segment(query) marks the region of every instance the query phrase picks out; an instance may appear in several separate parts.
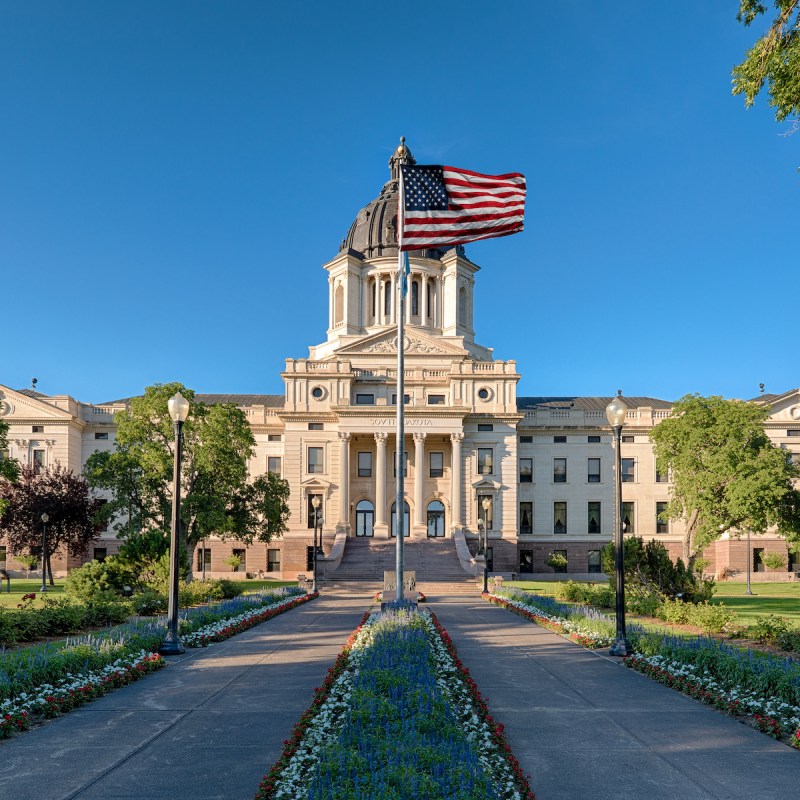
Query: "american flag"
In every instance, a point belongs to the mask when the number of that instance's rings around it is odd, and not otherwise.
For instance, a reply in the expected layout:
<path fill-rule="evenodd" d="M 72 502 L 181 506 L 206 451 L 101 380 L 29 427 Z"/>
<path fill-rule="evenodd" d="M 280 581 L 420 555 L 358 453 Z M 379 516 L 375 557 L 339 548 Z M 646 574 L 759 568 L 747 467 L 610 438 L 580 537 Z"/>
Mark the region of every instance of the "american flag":
<path fill-rule="evenodd" d="M 401 250 L 406 251 L 442 245 L 455 245 L 486 238 L 508 235 L 523 230 L 526 183 L 523 174 L 515 173 L 493 176 L 447 166 L 433 165 L 411 165 L 401 164 L 404 200 Z"/>

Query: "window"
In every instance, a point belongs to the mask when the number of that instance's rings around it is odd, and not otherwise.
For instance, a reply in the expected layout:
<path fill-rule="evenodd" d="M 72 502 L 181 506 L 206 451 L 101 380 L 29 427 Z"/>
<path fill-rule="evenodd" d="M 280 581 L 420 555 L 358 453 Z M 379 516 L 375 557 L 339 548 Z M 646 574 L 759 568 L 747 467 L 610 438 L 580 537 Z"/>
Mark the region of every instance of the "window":
<path fill-rule="evenodd" d="M 437 499 L 429 503 L 427 509 L 427 534 L 429 538 L 440 538 L 445 536 L 445 508 L 443 503 Z"/>
<path fill-rule="evenodd" d="M 269 442 L 282 441 L 282 435 L 280 434 L 268 434 L 268 440 Z"/>
<path fill-rule="evenodd" d="M 232 568 L 232 572 L 246 572 L 246 549 L 233 549 L 232 556 L 238 558 L 240 561 L 239 565 Z"/>
<path fill-rule="evenodd" d="M 324 430 L 324 424 L 317 422 L 308 423 L 308 430 L 313 431 L 319 431 Z"/>
<path fill-rule="evenodd" d="M 360 500 L 356 506 L 356 536 L 369 538 L 373 536 L 374 517 L 374 508 L 372 503 L 367 500 Z"/>
<path fill-rule="evenodd" d="M 372 452 L 358 452 L 357 457 L 357 463 L 358 477 L 364 477 L 368 478 L 372 476 Z"/>
<path fill-rule="evenodd" d="M 477 473 L 483 475 L 489 475 L 493 473 L 493 448 L 478 448 L 477 453 Z"/>
<path fill-rule="evenodd" d="M 522 549 L 524 550 L 520 550 L 519 559 L 519 573 L 533 573 L 533 550 Z"/>
<path fill-rule="evenodd" d="M 306 572 L 313 572 L 314 566 L 314 546 L 306 546 Z"/>
<path fill-rule="evenodd" d="M 411 286 L 411 312 L 412 316 L 419 316 L 419 283 L 417 280 L 413 280 Z"/>
<path fill-rule="evenodd" d="M 32 428 L 32 432 L 35 433 L 44 433 L 44 426 L 42 425 L 33 425 Z"/>
<path fill-rule="evenodd" d="M 632 435 L 622 435 L 621 438 L 621 442 L 624 443 L 634 443 L 636 438 Z"/>
<path fill-rule="evenodd" d="M 553 468 L 553 483 L 567 483 L 567 458 L 555 458 Z"/>
<path fill-rule="evenodd" d="M 308 474 L 320 474 L 324 472 L 324 447 L 308 447 L 307 454 L 308 455 L 307 470 Z"/>
<path fill-rule="evenodd" d="M 588 551 L 587 555 L 588 559 L 588 573 L 601 573 L 601 551 L 596 549 Z"/>
<path fill-rule="evenodd" d="M 280 476 L 282 471 L 282 467 L 281 462 L 282 460 L 280 456 L 268 456 L 267 463 L 267 472 Z"/>
<path fill-rule="evenodd" d="M 520 436 L 520 443 L 523 444 L 532 444 L 533 442 L 533 438 L 532 436 L 524 435 L 525 436 Z"/>
<path fill-rule="evenodd" d="M 493 424 L 478 424 L 477 429 L 480 432 L 489 432 L 493 431 Z"/>
<path fill-rule="evenodd" d="M 201 547 L 196 550 L 197 558 L 197 571 L 202 572 L 205 564 L 205 570 L 210 570 L 211 566 L 211 548 L 205 548 Z"/>
<path fill-rule="evenodd" d="M 669 531 L 668 522 L 665 516 L 667 508 L 667 502 L 661 501 L 656 501 L 656 533 L 661 534 L 667 534 Z"/>
<path fill-rule="evenodd" d="M 443 477 L 444 469 L 444 456 L 443 452 L 430 452 L 429 456 L 430 462 L 429 460 L 430 476 L 432 478 L 439 478 Z"/>
<path fill-rule="evenodd" d="M 446 401 L 446 396 L 442 394 L 432 394 L 427 396 L 427 403 L 430 405 L 444 405 Z"/>
<path fill-rule="evenodd" d="M 519 483 L 532 483 L 533 467 L 533 458 L 520 458 L 519 463 Z"/>
<path fill-rule="evenodd" d="M 312 389 L 311 394 L 315 399 L 321 399 L 324 394 L 324 390 L 321 386 L 317 386 Z M 278 560 L 278 564 L 280 563 Z"/>
<path fill-rule="evenodd" d="M 668 473 L 659 471 L 656 467 L 656 478 L 655 476 L 656 483 L 668 483 L 669 479 Z"/>
<path fill-rule="evenodd" d="M 764 552 L 764 548 L 753 548 L 752 555 L 752 572 L 764 572 L 766 569 L 761 557 Z"/>
<path fill-rule="evenodd" d="M 522 535 L 529 535 L 533 533 L 533 528 L 532 524 L 533 518 L 532 502 L 520 502 L 519 507 L 519 517 L 520 523 L 519 533 Z"/>
<path fill-rule="evenodd" d="M 552 551 L 552 555 L 556 556 L 560 556 L 567 560 L 568 556 L 568 551 L 564 549 L 558 549 Z M 553 568 L 555 573 L 568 573 L 568 563 Z"/>
<path fill-rule="evenodd" d="M 588 466 L 587 479 L 589 483 L 600 483 L 600 474 L 601 458 L 588 458 Z"/>
<path fill-rule="evenodd" d="M 486 388 L 482 388 L 477 392 L 478 396 L 480 399 L 485 400 L 489 399 L 490 393 L 488 389 Z"/>
<path fill-rule="evenodd" d="M 635 459 L 631 458 L 621 458 L 621 478 L 622 482 L 635 482 Z"/>
<path fill-rule="evenodd" d="M 403 451 L 404 460 L 403 477 L 407 477 L 408 459 L 408 450 Z M 393 458 L 393 476 L 397 478 L 397 452 L 395 451 Z"/>
<path fill-rule="evenodd" d="M 407 405 L 411 403 L 410 395 L 404 393 L 404 405 Z M 397 405 L 397 394 L 393 393 L 391 396 L 391 405 Z"/>
<path fill-rule="evenodd" d="M 556 501 L 553 505 L 554 522 L 553 529 L 554 534 L 567 534 L 567 503 L 564 501 Z"/>
<path fill-rule="evenodd" d="M 566 435 L 557 435 L 553 437 L 553 442 L 556 443 L 566 443 L 567 439 Z"/>
<path fill-rule="evenodd" d="M 387 318 L 391 312 L 392 286 L 391 281 L 387 281 L 384 285 L 384 313 Z"/>
<path fill-rule="evenodd" d="M 103 547 L 94 547 L 93 550 L 93 559 L 101 563 L 105 561 L 107 557 L 107 548 Z"/>
<path fill-rule="evenodd" d="M 598 501 L 589 501 L 587 506 L 588 516 L 588 527 L 587 529 L 589 534 L 601 534 L 601 503 Z"/>
<path fill-rule="evenodd" d="M 375 405 L 375 398 L 374 394 L 362 393 L 356 393 L 356 405 Z"/>
<path fill-rule="evenodd" d="M 622 502 L 622 514 L 623 534 L 631 534 L 635 533 L 635 502 Z"/>
<path fill-rule="evenodd" d="M 587 438 L 588 443 L 600 443 L 602 438 L 598 435 L 589 435 Z"/>
<path fill-rule="evenodd" d="M 95 432 L 94 435 L 94 439 L 97 440 L 108 440 L 109 436 L 108 432 Z"/>
<path fill-rule="evenodd" d="M 403 518 L 403 534 L 404 538 L 410 536 L 410 527 L 409 523 L 410 519 L 408 503 L 404 501 L 403 505 L 404 509 Z M 391 513 L 391 536 L 396 538 L 397 534 L 397 526 L 396 501 L 392 504 Z"/>
<path fill-rule="evenodd" d="M 787 437 L 800 437 L 800 428 L 796 428 L 798 429 L 788 429 L 786 433 Z"/>
<path fill-rule="evenodd" d="M 4 545 L 0 545 L 0 565 L 1 563 L 4 569 L 6 564 L 7 558 L 7 546 Z"/>
<path fill-rule="evenodd" d="M 485 525 L 487 531 L 493 530 L 493 497 L 490 495 L 477 495 L 477 519 Z M 487 506 L 484 510 L 484 501 L 488 500 Z"/>
<path fill-rule="evenodd" d="M 323 520 L 323 498 L 321 494 L 309 494 L 307 497 L 307 528 L 312 530 L 315 526 L 315 519 L 316 515 L 313 503 L 314 498 L 319 498 L 319 505 L 317 510 L 320 522 Z"/>
<path fill-rule="evenodd" d="M 45 461 L 45 450 L 33 450 L 33 465 L 35 473 L 40 473 L 44 469 Z"/>
<path fill-rule="evenodd" d="M 280 549 L 274 548 L 269 548 L 267 551 L 267 572 L 281 572 Z M 313 570 L 313 563 L 312 568 Z"/>

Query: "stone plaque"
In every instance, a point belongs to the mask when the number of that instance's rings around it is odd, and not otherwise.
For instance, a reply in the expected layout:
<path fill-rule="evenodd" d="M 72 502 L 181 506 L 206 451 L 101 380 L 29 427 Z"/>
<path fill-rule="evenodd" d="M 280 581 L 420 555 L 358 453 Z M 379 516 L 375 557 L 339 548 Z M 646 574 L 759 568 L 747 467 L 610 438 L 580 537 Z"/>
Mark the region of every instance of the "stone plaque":
<path fill-rule="evenodd" d="M 384 586 L 383 590 L 384 594 L 384 600 L 388 599 L 391 594 L 392 598 L 396 593 L 397 583 L 395 571 L 384 571 Z M 403 593 L 404 597 L 410 593 L 416 592 L 416 582 L 415 571 L 411 570 L 404 570 L 403 574 L 404 578 Z"/>

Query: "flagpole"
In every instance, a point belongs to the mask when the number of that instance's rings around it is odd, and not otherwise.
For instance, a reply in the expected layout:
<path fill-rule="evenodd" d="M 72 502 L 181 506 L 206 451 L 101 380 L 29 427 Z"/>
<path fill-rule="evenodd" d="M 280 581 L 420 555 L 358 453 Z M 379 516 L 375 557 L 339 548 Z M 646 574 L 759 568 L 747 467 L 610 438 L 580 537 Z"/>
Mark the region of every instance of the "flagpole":
<path fill-rule="evenodd" d="M 398 164 L 399 191 L 398 196 L 398 265 L 397 288 L 398 292 L 397 303 L 398 310 L 397 329 L 397 392 L 396 403 L 397 425 L 396 462 L 395 466 L 396 478 L 396 527 L 396 601 L 401 602 L 404 598 L 404 480 L 405 462 L 404 439 L 404 346 L 405 287 L 406 279 L 404 267 L 404 255 L 402 248 L 404 193 L 402 170 Z"/>

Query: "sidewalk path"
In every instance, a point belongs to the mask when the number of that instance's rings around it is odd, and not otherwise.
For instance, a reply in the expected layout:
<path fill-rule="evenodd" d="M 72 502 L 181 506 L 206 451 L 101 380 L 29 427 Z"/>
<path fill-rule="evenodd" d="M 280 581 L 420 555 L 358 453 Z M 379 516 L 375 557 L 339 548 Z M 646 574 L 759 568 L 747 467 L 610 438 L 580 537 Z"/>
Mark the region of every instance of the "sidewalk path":
<path fill-rule="evenodd" d="M 505 725 L 509 744 L 530 778 L 538 800 L 717 800 L 739 798 L 791 798 L 800 795 L 800 752 L 777 742 L 716 711 L 624 667 L 618 659 L 588 651 L 522 618 L 477 598 L 430 598 L 430 605 L 450 635 L 490 707 L 492 715 Z"/>
<path fill-rule="evenodd" d="M 251 800 L 262 778 L 278 757 L 293 726 L 311 702 L 313 689 L 320 683 L 369 604 L 369 598 L 340 594 L 320 597 L 222 643 L 170 659 L 169 667 L 16 738 L 0 743 L 0 798 L 13 800 L 93 800 L 181 798 L 196 800 Z"/>

